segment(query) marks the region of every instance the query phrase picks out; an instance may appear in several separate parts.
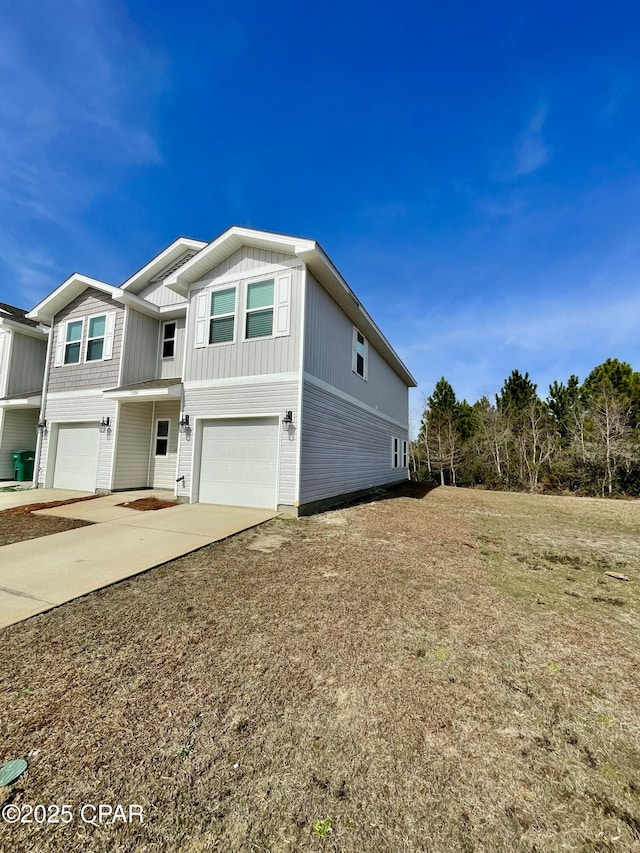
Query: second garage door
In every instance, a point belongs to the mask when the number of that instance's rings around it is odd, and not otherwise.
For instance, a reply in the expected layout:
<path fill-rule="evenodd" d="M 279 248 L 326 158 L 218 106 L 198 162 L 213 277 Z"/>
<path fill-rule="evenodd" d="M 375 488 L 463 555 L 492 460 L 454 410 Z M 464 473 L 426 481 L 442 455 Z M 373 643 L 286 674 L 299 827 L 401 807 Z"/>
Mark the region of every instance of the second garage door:
<path fill-rule="evenodd" d="M 279 423 L 277 418 L 240 418 L 236 419 L 203 421 L 199 497 L 200 502 L 252 507 L 277 508 L 277 482 Z"/>
<path fill-rule="evenodd" d="M 96 487 L 99 443 L 99 433 L 97 424 L 71 423 L 72 424 L 59 424 L 53 483 L 54 488 L 61 488 L 94 492 Z"/>

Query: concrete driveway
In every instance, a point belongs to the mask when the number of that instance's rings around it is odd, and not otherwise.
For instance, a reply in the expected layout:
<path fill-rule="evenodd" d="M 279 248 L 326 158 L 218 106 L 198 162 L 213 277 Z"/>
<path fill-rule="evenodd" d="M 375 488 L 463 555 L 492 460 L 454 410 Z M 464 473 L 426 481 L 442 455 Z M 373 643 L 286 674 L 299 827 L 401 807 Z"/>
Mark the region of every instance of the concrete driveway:
<path fill-rule="evenodd" d="M 148 490 L 107 496 L 90 501 L 37 512 L 94 521 L 93 525 L 0 547 L 0 627 L 8 626 L 88 593 L 167 562 L 216 541 L 257 525 L 277 515 L 275 511 L 203 504 L 183 505 L 155 511 L 142 512 L 121 507 L 115 504 L 150 496 L 167 497 L 167 493 Z M 60 500 L 82 496 L 79 492 L 68 494 L 59 490 L 38 490 L 38 499 L 48 491 L 45 501 Z M 23 492 L 0 494 L 17 497 Z M 0 501 L 0 510 L 9 508 Z M 30 502 L 26 500 L 12 505 L 23 505 Z"/>

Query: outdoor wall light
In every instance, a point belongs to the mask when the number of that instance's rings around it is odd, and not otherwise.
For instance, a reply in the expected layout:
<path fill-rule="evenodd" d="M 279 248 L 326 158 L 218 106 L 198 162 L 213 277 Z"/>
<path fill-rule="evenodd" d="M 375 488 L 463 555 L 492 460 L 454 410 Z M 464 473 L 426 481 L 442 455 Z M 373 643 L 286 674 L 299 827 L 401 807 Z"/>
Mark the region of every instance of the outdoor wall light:
<path fill-rule="evenodd" d="M 283 431 L 287 431 L 289 427 L 293 425 L 293 415 L 292 410 L 287 410 L 283 418 L 282 417 L 282 421 Z"/>
<path fill-rule="evenodd" d="M 99 429 L 101 433 L 104 433 L 109 428 L 110 424 L 110 418 L 107 416 L 103 416 L 99 424 Z"/>
<path fill-rule="evenodd" d="M 189 423 L 190 419 L 188 414 L 182 413 L 179 422 L 179 426 L 180 432 L 184 433 L 189 427 Z"/>
<path fill-rule="evenodd" d="M 37 424 L 37 429 L 40 431 L 45 431 L 47 427 L 47 423 L 46 419 L 41 419 Z"/>

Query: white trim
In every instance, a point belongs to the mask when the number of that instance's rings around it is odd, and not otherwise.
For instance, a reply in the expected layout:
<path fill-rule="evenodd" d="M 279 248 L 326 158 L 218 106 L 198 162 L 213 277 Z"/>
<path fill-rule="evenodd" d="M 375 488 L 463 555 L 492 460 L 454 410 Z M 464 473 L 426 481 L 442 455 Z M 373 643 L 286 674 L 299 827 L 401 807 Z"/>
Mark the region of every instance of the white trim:
<path fill-rule="evenodd" d="M 33 408 L 37 408 L 41 405 L 42 399 L 42 395 L 40 394 L 30 396 L 26 396 L 9 400 L 0 399 L 0 409 L 16 407 Z"/>
<path fill-rule="evenodd" d="M 357 376 L 365 381 L 368 381 L 368 341 L 364 333 L 354 324 L 353 329 L 352 356 L 352 372 Z M 363 372 L 361 375 L 357 369 L 357 360 L 358 354 L 357 350 L 358 342 L 358 336 L 362 337 L 363 341 Z"/>
<path fill-rule="evenodd" d="M 128 356 L 128 352 L 127 329 L 129 314 L 131 309 L 129 305 L 125 305 L 122 332 L 122 338 L 120 358 L 118 369 L 118 387 L 123 384 L 124 370 L 125 361 Z"/>
<path fill-rule="evenodd" d="M 244 283 L 244 289 L 242 329 L 242 342 L 261 341 L 272 339 L 276 337 L 275 330 L 275 311 L 276 289 L 276 278 L 265 278 L 261 276 L 258 280 Z M 247 337 L 247 318 L 249 314 L 269 310 L 269 307 L 272 313 L 272 331 L 270 335 L 266 335 L 255 337 Z M 273 300 L 271 306 L 263 306 L 259 308 L 251 309 L 248 308 L 248 302 L 249 288 L 254 285 L 259 284 L 268 283 L 273 282 Z"/>
<path fill-rule="evenodd" d="M 176 360 L 177 328 L 177 319 L 168 319 L 161 322 L 160 348 L 160 360 L 163 361 Z M 173 350 L 173 355 L 165 357 L 163 353 L 165 340 L 172 340 L 174 345 Z M 172 322 L 174 325 L 174 333 L 173 338 L 165 339 L 164 335 L 166 327 Z"/>
<path fill-rule="evenodd" d="M 14 319 L 0 317 L 0 330 L 13 331 L 18 332 L 27 336 L 41 339 L 49 334 L 50 329 L 41 325 L 36 327 L 24 324 Z"/>
<path fill-rule="evenodd" d="M 54 336 L 53 329 L 51 329 L 48 339 L 42 390 L 42 399 L 39 416 L 39 420 L 42 420 L 45 415 L 48 387 L 53 351 L 53 340 Z M 38 488 L 40 483 L 40 468 L 42 449 L 42 443 L 44 439 L 43 430 L 37 430 L 36 447 L 34 457 L 34 475 L 32 488 Z M 42 482 L 44 486 L 44 477 L 47 472 L 43 472 Z"/>
<path fill-rule="evenodd" d="M 352 396 L 344 392 L 316 377 L 304 371 L 302 378 L 303 382 L 308 382 L 313 385 L 370 413 L 389 423 L 394 425 L 408 432 L 408 425 L 390 416 Z"/>
<path fill-rule="evenodd" d="M 400 468 L 400 438 L 396 436 L 391 436 L 391 468 L 395 470 Z"/>
<path fill-rule="evenodd" d="M 185 390 L 192 390 L 222 387 L 238 385 L 252 385 L 273 384 L 287 382 L 300 381 L 301 377 L 300 371 L 275 374 L 261 374 L 232 377 L 217 379 L 184 381 L 183 385 Z"/>
<path fill-rule="evenodd" d="M 62 356 L 62 364 L 57 366 L 66 366 L 81 365 L 83 364 L 83 360 L 82 356 L 85 330 L 85 316 L 78 318 L 69 318 L 64 321 L 63 326 L 64 330 Z M 67 338 L 69 325 L 80 322 L 82 324 L 80 340 L 76 341 L 68 341 Z M 78 343 L 80 348 L 78 361 L 74 362 L 66 362 L 66 349 L 68 345 L 74 345 Z"/>
<path fill-rule="evenodd" d="M 153 442 L 154 448 L 153 459 L 169 459 L 169 446 L 171 434 L 171 428 L 172 418 L 163 417 L 159 417 L 154 420 Z M 165 454 L 159 454 L 155 452 L 157 448 L 157 442 L 159 439 L 167 441 L 167 449 Z M 168 423 L 168 429 L 167 436 L 158 436 L 158 426 L 160 422 L 166 422 Z M 154 417 L 155 415 L 155 401 L 154 403 Z M 148 485 L 149 483 L 149 477 L 148 479 Z"/>
<path fill-rule="evenodd" d="M 86 339 L 84 342 L 84 358 L 81 363 L 88 364 L 98 363 L 105 360 L 104 356 L 106 345 L 107 323 L 107 312 L 105 311 L 96 314 L 86 315 L 83 319 L 87 319 L 86 328 Z M 88 360 L 87 358 L 89 341 L 98 340 L 100 339 L 103 341 L 102 355 L 100 359 L 94 359 Z M 105 330 L 102 336 L 90 338 L 90 326 L 91 320 L 100 318 L 104 316 L 105 322 Z"/>
<path fill-rule="evenodd" d="M 115 421 L 115 427 L 112 426 L 113 432 L 113 441 L 111 457 L 110 471 L 109 490 L 113 490 L 115 473 L 117 449 L 118 449 L 118 440 L 120 416 L 120 402 L 116 400 L 116 406 L 114 419 Z"/>
<path fill-rule="evenodd" d="M 0 332 L 0 393 L 3 397 L 7 394 L 9 387 L 9 379 L 11 364 L 11 359 L 13 347 L 13 341 L 14 333 L 10 330 Z"/>
<path fill-rule="evenodd" d="M 70 391 L 49 392 L 47 396 L 49 400 L 83 397 L 96 397 L 97 400 L 103 400 L 103 392 L 99 389 L 82 389 L 84 390 Z"/>
<path fill-rule="evenodd" d="M 238 330 L 238 315 L 240 284 L 238 283 L 227 286 L 216 286 L 209 288 L 205 288 L 204 292 L 209 295 L 208 306 L 208 323 L 206 333 L 206 347 L 215 347 L 236 344 L 238 340 L 237 332 Z M 211 321 L 215 319 L 222 319 L 232 316 L 234 321 L 233 330 L 233 338 L 227 341 L 211 342 Z M 211 313 L 213 308 L 211 296 L 216 293 L 229 290 L 234 290 L 234 311 L 221 315 L 214 315 Z"/>
<path fill-rule="evenodd" d="M 170 398 L 179 397 L 181 392 L 176 392 L 176 389 L 181 389 L 182 383 L 177 382 L 173 385 L 164 387 L 111 391 L 103 391 L 101 396 L 105 399 L 109 399 L 126 401 L 143 399 L 149 401 L 164 398 Z"/>
<path fill-rule="evenodd" d="M 153 400 L 152 415 L 149 433 L 150 437 L 148 456 L 147 477 L 147 488 L 150 485 L 152 477 L 151 478 L 152 461 L 155 457 L 154 452 L 155 436 L 153 427 L 155 423 L 155 418 L 156 404 Z"/>
<path fill-rule="evenodd" d="M 300 331 L 299 362 L 297 374 L 298 378 L 298 407 L 296 436 L 297 440 L 296 455 L 296 465 L 294 485 L 294 506 L 300 506 L 301 476 L 301 466 L 303 414 L 303 395 L 304 385 L 303 380 L 306 334 L 306 299 L 308 278 L 306 264 L 303 269 L 302 282 L 302 289 L 300 301 L 300 315 L 297 319 Z"/>
<path fill-rule="evenodd" d="M 147 278 L 152 279 L 155 271 L 159 272 L 173 260 L 173 254 L 176 261 L 182 252 L 191 249 L 196 249 L 196 253 L 208 245 L 206 242 L 195 240 L 191 238 L 178 238 L 122 284 L 121 289 L 127 291 L 131 289 L 137 284 L 142 288 L 147 282 Z M 182 250 L 176 253 L 175 249 Z"/>

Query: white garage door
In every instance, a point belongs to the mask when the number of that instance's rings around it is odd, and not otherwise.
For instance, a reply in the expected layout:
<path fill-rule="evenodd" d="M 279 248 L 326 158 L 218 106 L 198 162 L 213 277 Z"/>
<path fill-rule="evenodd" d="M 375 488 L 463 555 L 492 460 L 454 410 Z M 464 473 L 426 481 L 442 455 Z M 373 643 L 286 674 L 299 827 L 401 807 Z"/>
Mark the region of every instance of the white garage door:
<path fill-rule="evenodd" d="M 276 508 L 277 503 L 277 467 L 279 432 L 279 423 L 277 418 L 236 419 L 203 421 L 199 497 L 200 502 L 252 507 Z"/>
<path fill-rule="evenodd" d="M 96 487 L 96 483 L 98 459 L 99 435 L 97 423 L 89 425 L 81 423 L 59 424 L 53 484 L 54 488 L 63 488 L 75 490 L 94 491 Z"/>

